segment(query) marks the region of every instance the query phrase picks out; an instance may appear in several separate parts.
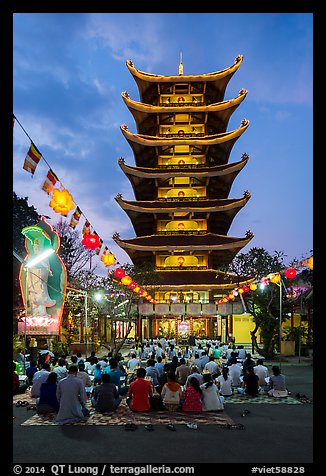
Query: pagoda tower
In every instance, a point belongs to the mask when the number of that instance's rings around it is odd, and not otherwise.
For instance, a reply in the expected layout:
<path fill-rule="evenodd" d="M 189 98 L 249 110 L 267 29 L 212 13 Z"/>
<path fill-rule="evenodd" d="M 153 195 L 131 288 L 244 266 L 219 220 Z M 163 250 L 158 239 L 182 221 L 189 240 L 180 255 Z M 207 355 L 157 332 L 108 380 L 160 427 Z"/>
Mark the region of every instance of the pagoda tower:
<path fill-rule="evenodd" d="M 135 231 L 135 237 L 122 240 L 117 232 L 112 238 L 129 256 L 134 265 L 154 265 L 157 278 L 155 297 L 156 304 L 148 311 L 148 304 L 144 315 L 145 323 L 138 333 L 143 337 L 154 337 L 163 334 L 169 337 L 183 333 L 177 329 L 183 328 L 186 334 L 213 336 L 222 332 L 214 329 L 218 309 L 215 301 L 237 286 L 250 283 L 248 278 L 231 275 L 222 271 L 252 238 L 253 234 L 248 230 L 243 237 L 228 237 L 228 232 L 234 218 L 250 199 L 250 193 L 246 190 L 241 198 L 229 198 L 230 189 L 236 177 L 248 162 L 249 157 L 245 152 L 238 161 L 229 164 L 229 158 L 234 144 L 249 126 L 249 121 L 244 118 L 236 130 L 227 131 L 230 117 L 246 97 L 247 91 L 243 88 L 235 99 L 224 100 L 227 84 L 243 62 L 243 57 L 238 54 L 232 66 L 220 71 L 199 75 L 184 75 L 181 57 L 178 76 L 166 76 L 147 73 L 137 70 L 131 60 L 125 62 L 139 89 L 140 102 L 132 100 L 126 91 L 122 93 L 123 100 L 133 116 L 137 129 L 137 133 L 130 132 L 125 124 L 120 127 L 133 152 L 136 166 L 127 165 L 122 157 L 118 164 L 131 183 L 135 197 L 134 201 L 126 200 L 119 193 L 115 198 L 120 207 L 127 213 Z M 190 327 L 185 324 L 189 318 Z"/>

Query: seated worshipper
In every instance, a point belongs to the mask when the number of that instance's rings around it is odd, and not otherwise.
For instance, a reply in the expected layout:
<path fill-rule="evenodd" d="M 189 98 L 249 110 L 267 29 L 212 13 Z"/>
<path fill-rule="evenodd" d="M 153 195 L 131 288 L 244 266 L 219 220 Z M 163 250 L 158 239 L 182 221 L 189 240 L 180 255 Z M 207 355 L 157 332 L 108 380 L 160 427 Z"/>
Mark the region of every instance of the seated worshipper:
<path fill-rule="evenodd" d="M 34 375 L 33 380 L 31 391 L 31 396 L 35 398 L 40 396 L 40 388 L 42 383 L 46 381 L 47 378 L 50 373 L 50 364 L 45 362 L 42 366 L 41 370 L 37 371 Z"/>
<path fill-rule="evenodd" d="M 36 408 L 37 414 L 53 413 L 53 412 L 57 413 L 59 409 L 59 403 L 56 395 L 57 387 L 57 374 L 54 372 L 50 372 L 48 376 L 46 381 L 41 384 L 40 391 L 40 396 L 36 400 Z"/>
<path fill-rule="evenodd" d="M 218 387 L 221 395 L 225 397 L 226 396 L 231 396 L 233 392 L 232 387 L 232 380 L 230 376 L 229 375 L 229 368 L 227 367 L 223 367 L 222 370 L 222 374 L 218 377 L 215 380 Z"/>
<path fill-rule="evenodd" d="M 58 382 L 56 395 L 60 406 L 55 421 L 58 424 L 75 423 L 84 420 L 85 416 L 83 412 L 87 399 L 84 385 L 81 379 L 77 377 L 78 367 L 74 365 L 70 365 L 68 371 L 68 376 Z"/>
<path fill-rule="evenodd" d="M 114 383 L 111 383 L 111 379 L 109 373 L 104 373 L 102 376 L 102 384 L 96 386 L 94 389 L 91 400 L 94 407 L 96 411 L 102 413 L 115 411 L 119 405 L 122 399 L 118 392 L 117 387 Z"/>
<path fill-rule="evenodd" d="M 30 365 L 26 370 L 26 375 L 28 378 L 29 384 L 32 385 L 32 382 L 34 374 L 38 371 L 38 368 L 36 364 L 36 361 L 32 361 L 31 360 Z"/>
<path fill-rule="evenodd" d="M 159 376 L 159 387 L 156 388 L 156 391 L 160 394 L 161 391 L 165 383 L 167 383 L 167 376 L 170 371 L 170 363 L 165 363 L 164 365 L 163 374 Z"/>
<path fill-rule="evenodd" d="M 201 368 L 201 364 L 200 360 L 199 353 L 195 353 L 194 358 L 195 359 L 191 361 L 191 366 L 195 366 L 200 370 Z"/>
<path fill-rule="evenodd" d="M 208 370 L 211 375 L 220 374 L 219 366 L 218 365 L 215 361 L 215 359 L 213 355 L 212 354 L 209 358 L 209 362 L 206 363 L 203 370 Z"/>
<path fill-rule="evenodd" d="M 143 367 L 141 367 L 136 370 L 136 380 L 131 383 L 128 390 L 128 397 L 126 401 L 132 411 L 146 411 L 150 410 L 150 399 L 153 395 L 153 390 L 150 381 L 145 380 L 146 373 L 146 369 Z"/>
<path fill-rule="evenodd" d="M 78 368 L 77 377 L 81 379 L 83 382 L 85 389 L 86 394 L 88 398 L 89 398 L 92 391 L 92 382 L 88 373 L 86 372 L 85 367 L 85 363 L 82 361 L 81 360 L 78 364 Z"/>
<path fill-rule="evenodd" d="M 162 361 L 162 357 L 158 356 L 157 359 L 157 361 L 154 366 L 158 371 L 159 375 L 159 377 L 163 374 L 164 370 L 164 363 Z"/>
<path fill-rule="evenodd" d="M 196 365 L 192 365 L 191 368 L 191 372 L 187 378 L 185 385 L 185 387 L 191 386 L 190 385 L 190 380 L 193 376 L 194 377 L 198 380 L 198 382 L 200 386 L 203 382 L 203 376 L 199 371 L 198 367 Z"/>
<path fill-rule="evenodd" d="M 241 381 L 241 376 L 242 370 L 241 365 L 237 363 L 237 359 L 238 358 L 234 357 L 230 360 L 229 373 L 230 378 L 231 376 L 232 382 L 232 386 L 235 387 L 240 387 L 242 382 Z"/>
<path fill-rule="evenodd" d="M 210 359 L 207 354 L 206 351 L 202 351 L 202 352 L 201 356 L 199 360 L 200 364 L 199 363 L 199 368 L 201 372 L 203 371 L 205 366 L 210 360 Z"/>
<path fill-rule="evenodd" d="M 17 363 L 13 362 L 13 395 L 25 393 L 29 386 L 29 384 L 24 384 L 20 385 L 19 377 L 16 371 L 16 364 Z"/>
<path fill-rule="evenodd" d="M 191 373 L 191 369 L 190 368 L 186 363 L 185 359 L 183 358 L 181 358 L 180 363 L 175 372 L 176 377 L 177 381 L 180 385 L 184 386 L 188 377 Z"/>
<path fill-rule="evenodd" d="M 91 361 L 87 361 L 86 359 L 85 365 L 85 369 L 89 375 L 93 375 L 95 367 L 98 362 L 98 358 L 96 357 L 94 357 Z"/>
<path fill-rule="evenodd" d="M 184 400 L 182 406 L 182 411 L 191 412 L 201 412 L 202 410 L 201 395 L 202 397 L 202 390 L 198 381 L 196 377 L 190 376 L 189 385 L 184 392 Z"/>
<path fill-rule="evenodd" d="M 251 354 L 249 353 L 248 352 L 246 358 L 243 362 L 242 367 L 242 374 L 243 376 L 246 375 L 246 369 L 249 365 L 250 366 L 254 367 L 256 363 L 255 362 L 251 357 Z"/>
<path fill-rule="evenodd" d="M 65 378 L 68 374 L 68 370 L 65 364 L 65 360 L 63 358 L 59 358 L 58 363 L 58 365 L 52 370 L 57 374 L 57 378 L 59 382 L 62 378 Z"/>
<path fill-rule="evenodd" d="M 277 397 L 284 397 L 288 396 L 288 391 L 285 384 L 285 377 L 281 372 L 279 366 L 272 366 L 272 375 L 269 380 L 268 384 L 270 388 L 271 389 L 267 392 L 269 396 Z"/>
<path fill-rule="evenodd" d="M 167 375 L 167 383 L 165 383 L 162 389 L 161 394 L 165 408 L 169 411 L 173 412 L 178 410 L 180 407 L 181 400 L 183 396 L 182 386 L 176 381 L 176 374 L 173 372 L 169 372 Z"/>
<path fill-rule="evenodd" d="M 102 381 L 102 373 L 100 364 L 96 364 L 94 369 L 93 372 L 94 379 L 93 382 L 94 386 L 101 383 Z"/>
<path fill-rule="evenodd" d="M 146 376 L 151 378 L 151 382 L 153 386 L 153 388 L 156 388 L 160 386 L 159 381 L 159 376 L 160 376 L 158 371 L 155 367 L 155 360 L 153 359 L 148 359 L 146 366 Z"/>
<path fill-rule="evenodd" d="M 267 367 L 263 365 L 263 359 L 259 359 L 257 360 L 257 364 L 258 365 L 254 366 L 254 371 L 257 376 L 258 376 L 259 380 L 259 385 L 262 391 L 268 391 L 269 387 L 266 382 L 266 378 L 268 377 L 268 369 Z"/>
<path fill-rule="evenodd" d="M 258 385 L 259 378 L 254 372 L 253 366 L 247 366 L 246 370 L 246 374 L 243 378 L 242 386 L 238 389 L 238 393 L 245 394 L 251 396 L 255 396 L 259 394 L 259 383 Z"/>
<path fill-rule="evenodd" d="M 210 373 L 204 373 L 203 376 L 203 383 L 200 387 L 202 390 L 202 411 L 220 411 L 224 409 L 224 397 L 219 395 L 219 391 L 216 385 L 213 381 L 212 377 Z"/>
<path fill-rule="evenodd" d="M 121 385 L 121 381 L 120 379 L 122 375 L 121 371 L 118 367 L 118 362 L 115 358 L 110 358 L 109 362 L 109 366 L 107 367 L 106 368 L 104 373 L 110 375 L 110 381 L 118 387 L 118 391 L 121 396 L 125 395 L 128 391 L 128 386 L 124 385 L 124 386 Z"/>
<path fill-rule="evenodd" d="M 243 345 L 238 345 L 237 349 L 238 353 L 237 359 L 242 362 L 243 361 L 246 359 L 246 355 L 247 355 L 246 351 Z"/>
<path fill-rule="evenodd" d="M 132 353 L 130 358 L 127 363 L 127 369 L 129 370 L 133 370 L 137 367 L 141 365 L 140 358 L 139 360 L 136 356 L 136 353 Z"/>

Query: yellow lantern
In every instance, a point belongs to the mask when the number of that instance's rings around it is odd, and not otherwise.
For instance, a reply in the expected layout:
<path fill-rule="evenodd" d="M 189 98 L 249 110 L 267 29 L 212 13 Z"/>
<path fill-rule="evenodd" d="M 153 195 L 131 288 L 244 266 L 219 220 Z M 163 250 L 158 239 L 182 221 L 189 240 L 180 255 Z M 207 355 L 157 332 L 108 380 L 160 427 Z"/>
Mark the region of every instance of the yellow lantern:
<path fill-rule="evenodd" d="M 253 291 L 255 291 L 257 288 L 258 287 L 257 284 L 253 283 L 251 284 L 250 285 L 250 289 Z"/>
<path fill-rule="evenodd" d="M 132 282 L 132 278 L 130 276 L 126 275 L 125 276 L 121 278 L 121 283 L 124 285 L 128 285 Z"/>
<path fill-rule="evenodd" d="M 111 253 L 107 253 L 102 255 L 101 260 L 105 265 L 106 266 L 110 266 L 114 264 L 116 260 L 115 256 Z"/>
<path fill-rule="evenodd" d="M 61 189 L 54 189 L 52 196 L 52 198 L 49 204 L 53 209 L 56 213 L 60 213 L 61 215 L 66 216 L 71 209 L 72 211 L 75 207 L 72 196 L 67 189 L 59 190 Z"/>
<path fill-rule="evenodd" d="M 268 276 L 271 282 L 276 283 L 278 283 L 279 282 L 281 278 L 279 273 L 273 273 L 269 275 Z"/>

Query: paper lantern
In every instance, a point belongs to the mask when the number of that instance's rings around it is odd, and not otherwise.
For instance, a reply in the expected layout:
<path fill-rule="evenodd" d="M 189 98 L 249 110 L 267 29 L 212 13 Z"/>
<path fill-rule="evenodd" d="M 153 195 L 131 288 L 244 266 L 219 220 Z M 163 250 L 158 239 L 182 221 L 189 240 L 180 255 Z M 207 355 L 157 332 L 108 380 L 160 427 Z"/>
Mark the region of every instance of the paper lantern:
<path fill-rule="evenodd" d="M 254 291 L 257 290 L 257 286 L 258 288 L 257 284 L 253 283 L 251 284 L 250 285 L 250 290 Z"/>
<path fill-rule="evenodd" d="M 126 275 L 125 271 L 121 268 L 117 268 L 114 272 L 114 276 L 117 278 L 121 279 L 122 278 Z"/>
<path fill-rule="evenodd" d="M 134 289 L 137 285 L 137 283 L 133 281 L 127 286 L 131 289 Z"/>
<path fill-rule="evenodd" d="M 250 291 L 250 288 L 246 285 L 245 284 L 242 288 L 244 293 L 245 292 L 246 293 Z"/>
<path fill-rule="evenodd" d="M 52 196 L 52 198 L 49 204 L 53 209 L 56 213 L 60 213 L 61 215 L 66 216 L 71 209 L 72 211 L 75 207 L 72 196 L 67 189 L 59 190 L 61 189 L 54 189 Z"/>
<path fill-rule="evenodd" d="M 269 276 L 270 281 L 274 283 L 278 283 L 279 282 L 281 278 L 279 273 L 274 273 L 270 275 Z"/>
<path fill-rule="evenodd" d="M 121 278 L 121 283 L 124 285 L 128 285 L 132 282 L 132 278 L 130 276 L 126 275 Z"/>
<path fill-rule="evenodd" d="M 111 253 L 107 253 L 102 255 L 101 260 L 104 264 L 106 266 L 110 266 L 114 264 L 116 260 L 115 256 Z"/>
<path fill-rule="evenodd" d="M 82 244 L 88 249 L 94 250 L 100 246 L 100 236 L 94 233 L 85 233 L 83 236 Z"/>
<path fill-rule="evenodd" d="M 296 274 L 296 270 L 292 267 L 288 268 L 285 272 L 285 276 L 289 279 L 293 279 L 295 278 L 297 273 Z"/>

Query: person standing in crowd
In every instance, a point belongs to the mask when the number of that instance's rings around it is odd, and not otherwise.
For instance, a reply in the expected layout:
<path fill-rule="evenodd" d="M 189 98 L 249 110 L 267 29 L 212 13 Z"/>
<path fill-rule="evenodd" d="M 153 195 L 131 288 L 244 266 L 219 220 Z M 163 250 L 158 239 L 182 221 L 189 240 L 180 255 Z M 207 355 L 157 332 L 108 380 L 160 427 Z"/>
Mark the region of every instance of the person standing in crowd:
<path fill-rule="evenodd" d="M 224 397 L 219 395 L 219 391 L 216 385 L 213 381 L 212 377 L 210 373 L 203 375 L 203 383 L 200 387 L 202 391 L 202 411 L 220 411 L 224 409 Z"/>
<path fill-rule="evenodd" d="M 190 377 L 189 386 L 185 388 L 184 395 L 184 400 L 182 406 L 182 411 L 197 412 L 201 412 L 202 410 L 201 395 L 202 397 L 202 390 L 198 381 L 196 377 Z"/>
<path fill-rule="evenodd" d="M 78 367 L 72 364 L 69 368 L 67 377 L 59 381 L 56 394 L 60 406 L 55 420 L 57 424 L 75 423 L 84 419 L 83 409 L 85 406 L 87 399 L 84 385 L 81 379 L 77 377 Z"/>
<path fill-rule="evenodd" d="M 50 364 L 45 362 L 42 366 L 41 370 L 37 371 L 34 375 L 33 380 L 31 391 L 31 396 L 35 398 L 40 396 L 40 388 L 42 383 L 46 381 L 48 376 L 50 373 Z"/>
<path fill-rule="evenodd" d="M 118 392 L 117 388 L 115 384 L 111 382 L 110 375 L 105 372 L 102 376 L 102 384 L 96 386 L 94 389 L 91 400 L 94 407 L 96 411 L 102 413 L 115 411 L 118 407 L 122 399 Z"/>
<path fill-rule="evenodd" d="M 150 410 L 150 399 L 153 395 L 153 390 L 150 381 L 145 380 L 146 373 L 146 369 L 143 367 L 141 367 L 136 370 L 136 380 L 131 383 L 128 390 L 128 396 L 126 401 L 132 411 L 146 411 Z"/>
<path fill-rule="evenodd" d="M 40 391 L 40 396 L 36 400 L 36 410 L 38 414 L 51 413 L 55 412 L 56 414 L 59 410 L 59 403 L 56 395 L 57 387 L 57 373 L 51 371 L 48 376 L 46 381 L 41 384 Z"/>
<path fill-rule="evenodd" d="M 180 406 L 180 403 L 183 396 L 182 388 L 180 384 L 176 380 L 176 374 L 173 372 L 169 372 L 167 375 L 167 383 L 163 387 L 161 392 L 161 396 L 163 400 L 164 405 L 167 410 L 172 412 L 177 411 Z"/>

